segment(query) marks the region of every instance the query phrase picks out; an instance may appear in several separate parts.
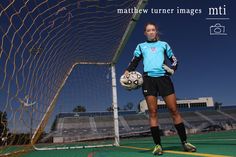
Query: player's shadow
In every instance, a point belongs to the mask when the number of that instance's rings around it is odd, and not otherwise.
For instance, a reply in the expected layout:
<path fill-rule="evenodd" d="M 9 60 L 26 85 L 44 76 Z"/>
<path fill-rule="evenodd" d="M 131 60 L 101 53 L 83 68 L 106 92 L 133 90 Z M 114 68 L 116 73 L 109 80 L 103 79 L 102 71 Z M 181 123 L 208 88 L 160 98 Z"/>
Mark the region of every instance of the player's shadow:
<path fill-rule="evenodd" d="M 197 145 L 236 145 L 236 143 L 227 143 L 223 141 L 221 142 L 194 142 L 196 143 L 192 142 L 192 144 Z M 172 145 L 177 145 L 178 147 L 179 143 L 165 142 L 165 144 L 172 144 L 170 145 L 174 144 Z"/>
<path fill-rule="evenodd" d="M 167 150 L 178 151 L 183 151 L 183 148 L 180 146 L 165 146 L 167 147 L 163 147 L 163 151 Z M 151 153 L 149 152 L 154 150 L 152 149 L 148 149 L 150 150 L 142 150 L 138 152 L 140 153 Z"/>
<path fill-rule="evenodd" d="M 225 145 L 223 146 L 228 145 L 236 145 L 236 143 L 206 143 L 208 142 L 200 143 L 198 142 L 193 144 L 200 145 Z"/>
<path fill-rule="evenodd" d="M 151 150 L 143 150 L 137 151 L 140 153 L 149 153 L 153 151 L 153 149 L 149 149 Z"/>
<path fill-rule="evenodd" d="M 167 150 L 178 151 L 183 151 L 183 147 L 179 146 L 165 146 L 167 147 L 163 147 L 163 151 Z"/>

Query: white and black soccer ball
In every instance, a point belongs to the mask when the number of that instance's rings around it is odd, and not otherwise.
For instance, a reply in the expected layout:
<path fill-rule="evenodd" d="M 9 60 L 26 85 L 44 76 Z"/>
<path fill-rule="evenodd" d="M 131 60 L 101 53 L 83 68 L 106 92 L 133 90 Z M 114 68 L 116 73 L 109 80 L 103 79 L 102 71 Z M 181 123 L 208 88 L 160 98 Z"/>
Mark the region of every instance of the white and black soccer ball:
<path fill-rule="evenodd" d="M 126 77 L 126 75 L 122 75 L 120 78 L 120 82 L 123 87 L 128 90 L 130 90 L 137 89 L 141 87 L 143 83 L 143 79 L 142 74 L 138 73 L 140 72 L 135 71 L 131 71 Z"/>

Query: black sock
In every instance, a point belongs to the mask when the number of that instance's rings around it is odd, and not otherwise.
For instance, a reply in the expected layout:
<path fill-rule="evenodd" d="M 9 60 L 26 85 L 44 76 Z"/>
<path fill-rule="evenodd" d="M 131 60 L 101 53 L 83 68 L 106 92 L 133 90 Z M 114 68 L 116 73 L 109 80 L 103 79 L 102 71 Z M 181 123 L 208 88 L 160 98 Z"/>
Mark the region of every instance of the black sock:
<path fill-rule="evenodd" d="M 157 126 L 155 127 L 151 127 L 150 130 L 151 128 L 151 133 L 155 144 L 157 145 L 157 144 L 161 145 L 161 141 L 159 127 Z"/>
<path fill-rule="evenodd" d="M 178 133 L 180 139 L 182 143 L 182 144 L 186 142 L 187 141 L 187 137 L 184 123 L 182 122 L 183 123 L 176 124 L 175 127 Z"/>

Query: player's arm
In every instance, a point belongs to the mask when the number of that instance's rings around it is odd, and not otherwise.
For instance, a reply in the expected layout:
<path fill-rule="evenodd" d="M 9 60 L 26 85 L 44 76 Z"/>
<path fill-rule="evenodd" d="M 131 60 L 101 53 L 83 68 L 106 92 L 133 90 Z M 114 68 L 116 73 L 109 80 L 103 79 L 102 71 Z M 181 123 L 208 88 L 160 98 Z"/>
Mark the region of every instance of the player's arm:
<path fill-rule="evenodd" d="M 167 43 L 166 45 L 166 51 L 165 51 L 168 58 L 172 64 L 170 65 L 173 67 L 171 67 L 174 71 L 177 70 L 178 65 L 178 61 L 176 57 L 174 55 L 171 48 Z"/>
<path fill-rule="evenodd" d="M 129 72 L 132 71 L 134 71 L 138 65 L 140 61 L 141 59 L 142 61 L 142 56 L 136 57 L 135 55 L 132 60 L 126 70 Z"/>
<path fill-rule="evenodd" d="M 141 46 L 139 45 L 138 45 L 135 50 L 134 52 L 134 56 L 130 63 L 129 64 L 126 70 L 126 71 L 131 72 L 129 71 L 134 71 L 138 65 L 139 63 L 142 59 L 143 58 L 141 50 Z"/>

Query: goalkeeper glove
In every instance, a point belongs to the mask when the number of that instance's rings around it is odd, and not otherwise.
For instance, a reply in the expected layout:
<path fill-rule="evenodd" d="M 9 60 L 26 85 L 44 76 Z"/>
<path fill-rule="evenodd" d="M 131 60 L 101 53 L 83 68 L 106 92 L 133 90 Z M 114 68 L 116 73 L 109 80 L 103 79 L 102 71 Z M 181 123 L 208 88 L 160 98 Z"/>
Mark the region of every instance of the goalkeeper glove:
<path fill-rule="evenodd" d="M 167 66 L 168 65 L 163 64 L 163 66 L 161 66 L 165 69 L 163 70 L 166 70 L 169 75 L 173 75 L 174 74 L 174 70 Z"/>

